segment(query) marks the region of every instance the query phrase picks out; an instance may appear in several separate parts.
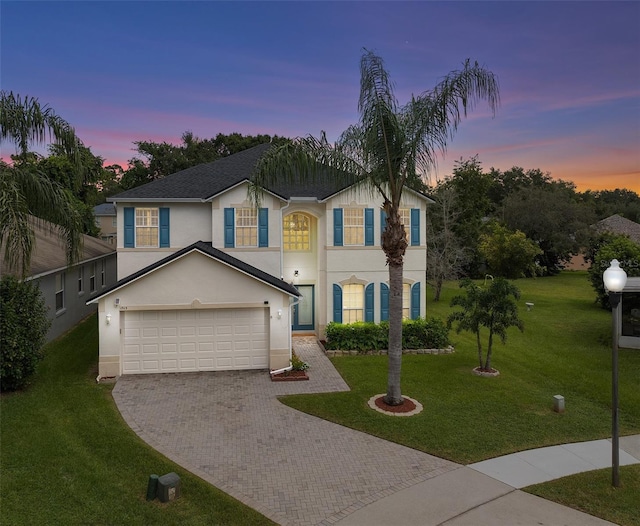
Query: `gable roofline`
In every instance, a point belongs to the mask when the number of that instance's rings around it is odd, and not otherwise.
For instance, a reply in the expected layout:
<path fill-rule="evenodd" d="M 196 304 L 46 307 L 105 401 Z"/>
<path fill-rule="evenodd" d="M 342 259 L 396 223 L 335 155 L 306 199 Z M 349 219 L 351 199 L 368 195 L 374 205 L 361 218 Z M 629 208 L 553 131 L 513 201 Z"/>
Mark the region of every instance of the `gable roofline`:
<path fill-rule="evenodd" d="M 193 252 L 198 252 L 242 273 L 265 284 L 281 291 L 293 297 L 298 297 L 301 295 L 294 286 L 278 278 L 240 260 L 220 250 L 213 247 L 211 243 L 198 241 L 120 280 L 97 296 L 86 302 L 87 305 L 95 303 L 100 299 L 142 278 L 148 274 L 153 272 L 170 264 Z"/>

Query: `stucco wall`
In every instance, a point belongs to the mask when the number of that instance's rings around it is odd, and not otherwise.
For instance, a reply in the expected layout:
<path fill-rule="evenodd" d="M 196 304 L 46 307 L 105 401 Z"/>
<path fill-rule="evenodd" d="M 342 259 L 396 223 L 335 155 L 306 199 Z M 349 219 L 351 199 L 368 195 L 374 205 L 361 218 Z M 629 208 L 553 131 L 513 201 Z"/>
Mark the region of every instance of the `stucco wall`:
<path fill-rule="evenodd" d="M 118 219 L 118 279 L 121 279 L 177 251 L 198 241 L 210 242 L 212 238 L 211 227 L 211 207 L 209 203 L 120 203 L 116 206 Z M 124 221 L 123 216 L 125 207 L 168 207 L 170 211 L 170 248 L 124 248 Z"/>
<path fill-rule="evenodd" d="M 117 261 L 115 253 L 95 260 L 96 266 L 96 290 L 91 292 L 89 283 L 90 267 L 93 261 L 80 264 L 40 277 L 35 280 L 43 294 L 48 311 L 48 316 L 52 323 L 47 335 L 47 342 L 55 339 L 75 326 L 83 319 L 96 311 L 96 304 L 87 305 L 85 303 L 116 282 L 117 272 L 116 265 Z M 65 275 L 64 309 L 56 313 L 56 276 L 62 273 Z M 78 292 L 78 271 L 80 267 L 84 267 L 84 292 Z M 105 285 L 102 287 L 100 274 L 102 261 L 105 261 Z"/>
<path fill-rule="evenodd" d="M 288 365 L 290 313 L 288 295 L 274 288 L 198 252 L 193 252 L 158 269 L 100 299 L 99 305 L 100 353 L 99 368 L 101 376 L 115 376 L 120 374 L 121 333 L 125 310 L 144 310 L 205 308 L 243 308 L 268 307 L 270 319 L 270 368 L 274 369 Z M 105 321 L 110 314 L 110 324 Z"/>

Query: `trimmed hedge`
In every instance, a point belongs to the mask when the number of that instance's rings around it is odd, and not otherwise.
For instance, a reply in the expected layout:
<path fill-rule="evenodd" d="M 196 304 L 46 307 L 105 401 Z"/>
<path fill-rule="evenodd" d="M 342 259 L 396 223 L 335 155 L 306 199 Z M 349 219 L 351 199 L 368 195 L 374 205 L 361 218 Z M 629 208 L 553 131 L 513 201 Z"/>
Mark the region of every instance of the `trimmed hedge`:
<path fill-rule="evenodd" d="M 5 391 L 13 391 L 23 388 L 36 370 L 38 364 L 42 358 L 42 349 L 46 341 L 46 335 L 51 323 L 47 317 L 47 308 L 43 297 L 38 285 L 33 282 L 23 282 L 11 276 L 4 276 L 0 282 L 0 390 Z"/>
<path fill-rule="evenodd" d="M 388 349 L 388 337 L 389 325 L 386 320 L 378 324 L 370 322 L 360 322 L 349 324 L 344 324 L 332 322 L 326 326 L 326 349 L 331 350 L 354 350 L 360 352 L 383 350 Z M 403 349 L 427 349 L 444 348 L 449 345 L 449 331 L 445 323 L 440 319 L 433 317 L 428 319 L 422 318 L 414 320 L 403 320 Z"/>

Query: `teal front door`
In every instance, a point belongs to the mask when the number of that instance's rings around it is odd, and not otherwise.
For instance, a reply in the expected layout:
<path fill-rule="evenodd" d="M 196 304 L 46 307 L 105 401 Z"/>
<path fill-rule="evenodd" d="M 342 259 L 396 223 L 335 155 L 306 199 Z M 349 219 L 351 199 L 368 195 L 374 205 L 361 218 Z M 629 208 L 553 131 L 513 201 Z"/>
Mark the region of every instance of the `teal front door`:
<path fill-rule="evenodd" d="M 296 287 L 302 295 L 301 300 L 298 304 L 294 305 L 293 312 L 293 321 L 292 330 L 314 330 L 314 285 L 297 285 Z"/>

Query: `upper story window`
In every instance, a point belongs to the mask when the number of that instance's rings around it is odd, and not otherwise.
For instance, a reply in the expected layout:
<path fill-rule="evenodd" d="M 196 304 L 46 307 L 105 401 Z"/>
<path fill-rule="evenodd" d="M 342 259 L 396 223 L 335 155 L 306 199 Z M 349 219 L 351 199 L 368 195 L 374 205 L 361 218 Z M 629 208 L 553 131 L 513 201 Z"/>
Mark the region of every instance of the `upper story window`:
<path fill-rule="evenodd" d="M 310 217 L 301 213 L 293 213 L 284 217 L 283 222 L 283 249 L 286 251 L 306 251 L 310 250 Z"/>
<path fill-rule="evenodd" d="M 103 259 L 101 262 L 101 274 L 100 272 L 101 280 L 100 278 L 101 283 L 101 287 L 105 287 L 106 283 L 106 261 Z"/>
<path fill-rule="evenodd" d="M 124 241 L 123 246 L 126 248 L 145 248 L 170 247 L 170 208 L 166 207 L 154 208 L 156 207 L 142 207 L 138 208 L 130 207 L 123 208 L 123 225 Z"/>
<path fill-rule="evenodd" d="M 373 208 L 333 208 L 334 226 L 334 231 L 333 246 L 372 246 L 374 243 L 374 233 Z"/>
<path fill-rule="evenodd" d="M 256 208 L 237 208 L 235 211 L 236 215 L 235 226 L 235 247 L 256 247 L 258 244 L 258 216 Z"/>
<path fill-rule="evenodd" d="M 78 293 L 83 295 L 84 291 L 84 268 L 85 267 L 81 266 L 78 269 Z"/>
<path fill-rule="evenodd" d="M 65 272 L 58 273 L 55 278 L 55 302 L 56 312 L 64 311 L 65 305 Z"/>
<path fill-rule="evenodd" d="M 407 208 L 402 208 L 398 210 L 401 222 L 403 224 L 407 240 L 411 240 L 411 210 Z"/>
<path fill-rule="evenodd" d="M 346 208 L 344 210 L 344 245 L 357 245 L 359 246 L 364 245 L 364 209 Z"/>
<path fill-rule="evenodd" d="M 159 231 L 159 208 L 136 208 L 135 213 L 135 243 L 137 247 L 158 247 Z"/>
<path fill-rule="evenodd" d="M 258 209 L 241 207 L 239 208 L 224 208 L 224 244 L 225 248 L 243 247 L 268 247 L 268 208 L 262 208 Z"/>

